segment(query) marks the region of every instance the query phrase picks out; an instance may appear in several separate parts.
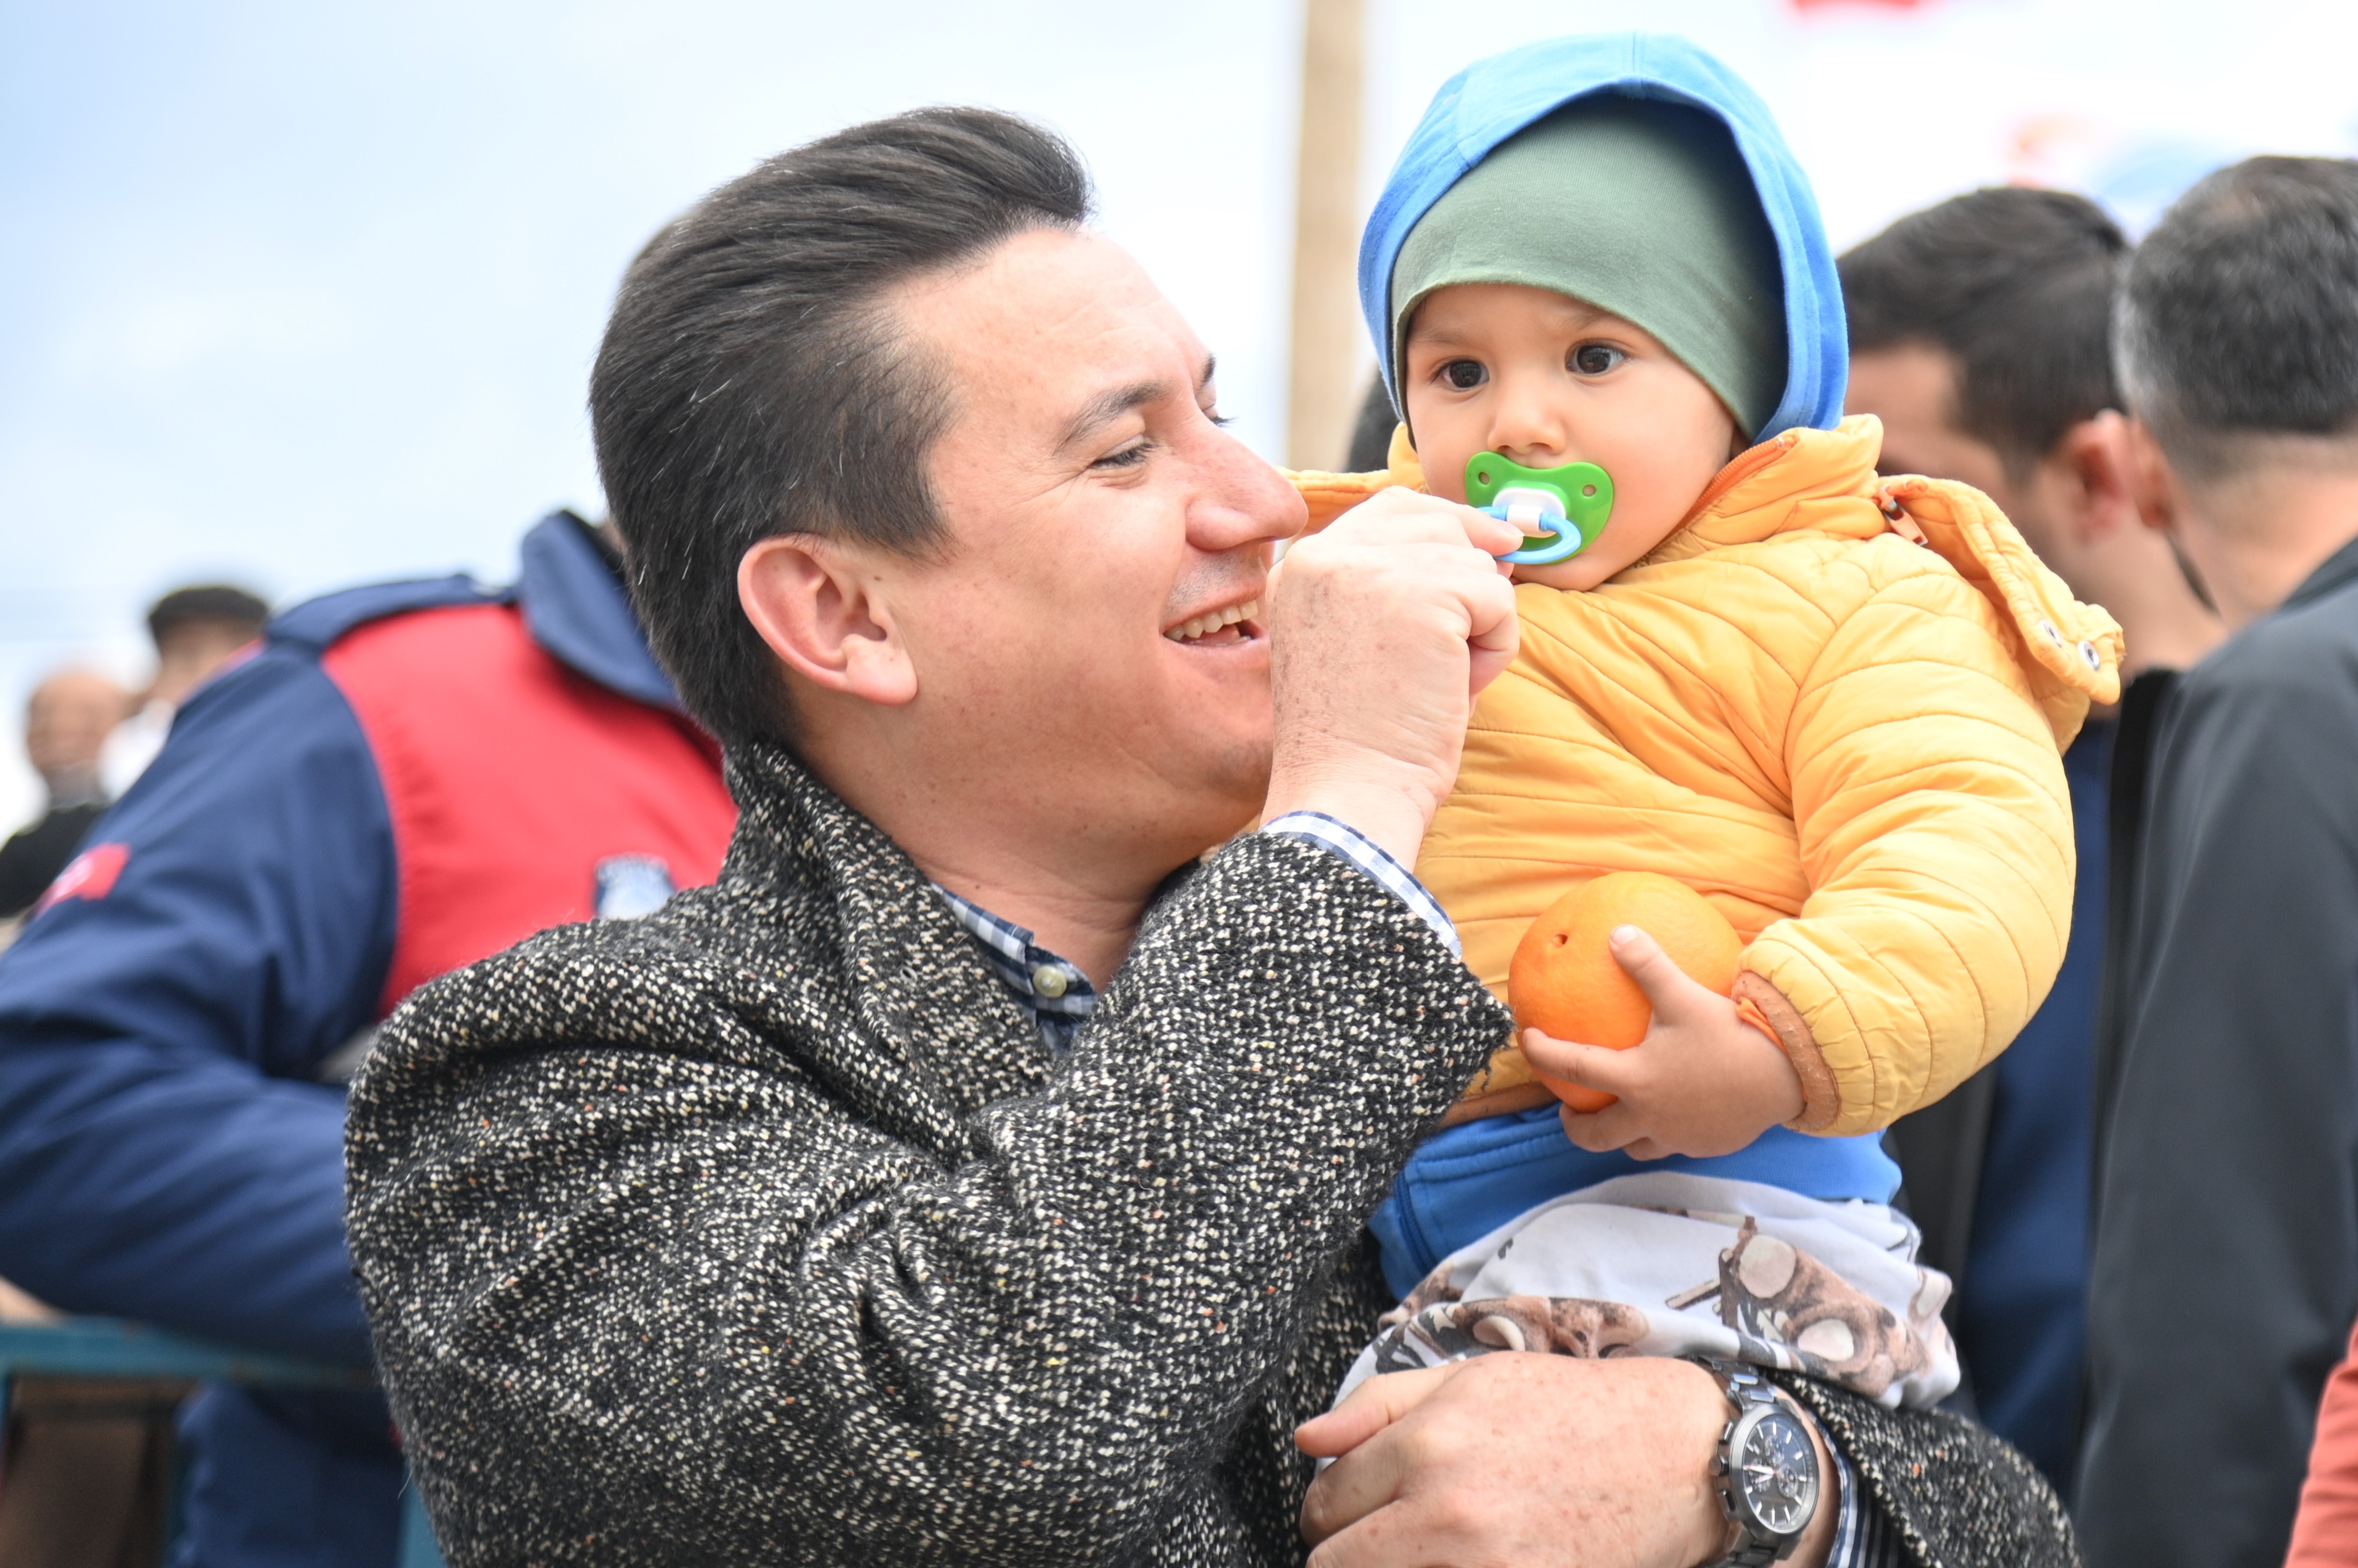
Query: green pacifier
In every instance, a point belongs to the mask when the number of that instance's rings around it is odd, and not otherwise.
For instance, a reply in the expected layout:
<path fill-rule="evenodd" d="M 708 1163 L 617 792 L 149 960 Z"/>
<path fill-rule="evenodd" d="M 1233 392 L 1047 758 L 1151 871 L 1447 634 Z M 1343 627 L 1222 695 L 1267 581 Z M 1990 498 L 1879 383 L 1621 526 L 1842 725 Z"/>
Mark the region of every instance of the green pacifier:
<path fill-rule="evenodd" d="M 1530 469 L 1486 450 L 1468 460 L 1464 480 L 1467 503 L 1520 527 L 1525 535 L 1522 546 L 1498 558 L 1512 564 L 1548 564 L 1570 558 L 1599 535 L 1610 515 L 1614 498 L 1612 481 L 1600 466 L 1584 461 L 1550 469 Z"/>

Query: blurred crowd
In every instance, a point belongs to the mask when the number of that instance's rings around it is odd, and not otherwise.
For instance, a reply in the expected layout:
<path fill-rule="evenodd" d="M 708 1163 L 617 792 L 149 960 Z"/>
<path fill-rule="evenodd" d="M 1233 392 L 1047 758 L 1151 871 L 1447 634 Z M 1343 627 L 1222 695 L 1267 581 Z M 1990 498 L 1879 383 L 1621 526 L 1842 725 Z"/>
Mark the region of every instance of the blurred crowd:
<path fill-rule="evenodd" d="M 39 680 L 26 701 L 24 749 L 47 794 L 43 813 L 0 843 L 0 946 L 72 859 L 92 826 L 140 775 L 161 750 L 178 706 L 200 684 L 260 637 L 269 610 L 263 599 L 239 587 L 209 585 L 180 588 L 159 598 L 146 616 L 157 663 L 148 682 L 135 693 L 99 671 L 70 665 Z"/>
<path fill-rule="evenodd" d="M 2072 1502 L 2090 1562 L 2117 1564 L 2358 1561 L 2358 1372 L 2336 1371 L 2358 1314 L 2358 167 L 2320 160 L 2255 160 L 2197 188 L 2140 251 L 2093 202 L 2058 191 L 1986 189 L 1905 218 L 1841 260 L 1853 355 L 1848 410 L 1881 418 L 1885 471 L 1962 480 L 1988 493 L 2081 600 L 2106 606 L 2126 632 L 2130 684 L 2067 752 L 2080 878 L 2063 974 L 2016 1044 L 1953 1095 L 1890 1131 L 1927 1259 L 1957 1283 L 1946 1312 L 1968 1379 L 1952 1404 L 2009 1439 Z M 415 985 L 561 920 L 635 915 L 715 873 L 731 819 L 711 745 L 686 722 L 637 631 L 611 531 L 561 513 L 528 536 L 520 583 L 494 592 L 456 579 L 362 588 L 280 613 L 233 586 L 178 589 L 149 612 L 157 670 L 136 693 L 80 666 L 49 674 L 27 702 L 24 741 L 48 804 L 0 848 L 0 920 L 31 926 L 0 980 L 0 1312 L 114 1314 L 302 1356 L 365 1360 L 368 1342 L 341 1245 L 339 1097 L 377 1021 Z M 209 1389 L 178 1419 L 192 1468 L 189 1550 L 246 1563 L 389 1563 L 402 1468 L 379 1400 Z M 2155 405 L 2137 381 L 2141 334 L 2238 335 L 2207 405 Z M 41 1454 L 43 1433 L 20 1421 L 0 1502 L 0 1561 Z M 2246 297 L 2224 317 L 2202 293 L 2218 252 L 2243 243 Z M 1394 413 L 1375 390 L 1349 467 L 1383 468 Z M 123 1538 L 92 1534 L 76 1561 L 115 1562 Z"/>

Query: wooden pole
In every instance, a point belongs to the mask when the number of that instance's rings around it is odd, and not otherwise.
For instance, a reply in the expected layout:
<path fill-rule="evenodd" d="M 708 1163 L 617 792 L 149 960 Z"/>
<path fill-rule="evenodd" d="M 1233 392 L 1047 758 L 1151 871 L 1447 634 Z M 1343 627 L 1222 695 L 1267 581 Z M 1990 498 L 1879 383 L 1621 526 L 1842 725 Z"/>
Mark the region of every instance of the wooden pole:
<path fill-rule="evenodd" d="M 1357 384 L 1361 332 L 1356 293 L 1364 25 L 1363 0 L 1305 0 L 1291 338 L 1288 461 L 1295 468 L 1336 469 L 1343 461 L 1362 390 Z"/>

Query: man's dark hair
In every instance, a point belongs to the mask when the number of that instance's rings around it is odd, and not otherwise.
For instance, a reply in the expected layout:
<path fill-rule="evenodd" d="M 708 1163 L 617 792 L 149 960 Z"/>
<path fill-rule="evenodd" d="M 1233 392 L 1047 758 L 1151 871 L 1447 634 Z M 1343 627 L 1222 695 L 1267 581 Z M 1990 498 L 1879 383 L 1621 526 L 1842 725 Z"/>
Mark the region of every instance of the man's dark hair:
<path fill-rule="evenodd" d="M 739 607 L 736 574 L 744 552 L 763 538 L 794 533 L 860 540 L 917 555 L 937 546 L 943 528 L 926 477 L 926 457 L 950 414 L 943 378 L 880 308 L 882 294 L 911 277 L 972 259 L 1029 228 L 1078 226 L 1093 205 L 1088 176 L 1074 151 L 1055 135 L 1013 115 L 974 108 L 929 108 L 853 127 L 777 156 L 715 191 L 658 237 L 628 270 L 592 373 L 590 403 L 598 461 L 649 638 L 688 707 L 724 741 L 785 737 L 788 717 L 773 655 Z"/>
<path fill-rule="evenodd" d="M 1954 419 L 1959 429 L 1991 445 L 2018 472 L 2043 459 L 2071 427 L 2120 403 L 2111 361 L 2110 319 L 2126 239 L 2094 202 L 2071 193 L 2005 186 L 1969 192 L 1903 218 L 1838 259 L 1853 353 L 1922 343 L 1947 351 L 1958 366 Z"/>
<path fill-rule="evenodd" d="M 2214 479 L 2241 465 L 2255 436 L 2342 436 L 2358 430 L 2358 161 L 2261 156 L 2215 172 L 2180 197 L 2140 246 L 2129 267 L 2116 319 L 2115 347 L 2129 398 L 2180 470 L 2194 479 Z"/>
<path fill-rule="evenodd" d="M 204 585 L 178 589 L 165 595 L 152 606 L 146 620 L 153 641 L 160 652 L 168 641 L 183 628 L 200 625 L 218 626 L 243 633 L 248 637 L 258 634 L 268 619 L 268 605 L 261 598 L 244 589 L 228 585 Z"/>

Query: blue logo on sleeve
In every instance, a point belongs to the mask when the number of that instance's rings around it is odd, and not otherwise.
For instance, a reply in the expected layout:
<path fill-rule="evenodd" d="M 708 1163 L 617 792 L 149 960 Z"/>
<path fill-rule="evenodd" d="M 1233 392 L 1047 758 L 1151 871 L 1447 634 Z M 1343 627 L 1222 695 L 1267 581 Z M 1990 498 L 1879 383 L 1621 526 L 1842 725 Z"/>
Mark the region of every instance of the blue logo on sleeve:
<path fill-rule="evenodd" d="M 666 863 L 660 858 L 637 853 L 603 858 L 595 866 L 595 914 L 600 919 L 634 919 L 659 910 L 676 890 Z"/>

